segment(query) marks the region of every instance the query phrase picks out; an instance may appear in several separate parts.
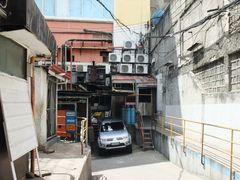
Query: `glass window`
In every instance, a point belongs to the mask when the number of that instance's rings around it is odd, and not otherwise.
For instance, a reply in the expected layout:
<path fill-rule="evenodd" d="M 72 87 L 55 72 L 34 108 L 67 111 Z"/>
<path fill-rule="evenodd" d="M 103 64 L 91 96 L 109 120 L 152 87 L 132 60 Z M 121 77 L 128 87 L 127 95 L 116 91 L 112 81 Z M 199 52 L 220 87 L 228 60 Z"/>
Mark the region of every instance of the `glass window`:
<path fill-rule="evenodd" d="M 70 17 L 82 17 L 82 5 L 83 1 L 81 0 L 71 0 L 70 2 L 69 9 L 70 13 L 69 11 Z"/>
<path fill-rule="evenodd" d="M 124 126 L 122 122 L 113 122 L 109 123 L 104 123 L 106 124 L 102 125 L 101 130 L 101 132 L 107 132 L 114 131 L 123 130 L 124 128 Z"/>
<path fill-rule="evenodd" d="M 55 16 L 55 0 L 45 0 L 44 3 L 44 15 L 49 16 Z"/>

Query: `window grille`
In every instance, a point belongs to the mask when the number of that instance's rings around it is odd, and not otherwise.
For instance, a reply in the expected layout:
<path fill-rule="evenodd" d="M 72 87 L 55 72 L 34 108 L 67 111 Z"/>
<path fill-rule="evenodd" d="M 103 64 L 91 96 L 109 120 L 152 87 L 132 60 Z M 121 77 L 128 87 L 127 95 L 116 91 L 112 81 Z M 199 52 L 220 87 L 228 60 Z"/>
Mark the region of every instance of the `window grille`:
<path fill-rule="evenodd" d="M 195 70 L 195 73 L 197 77 L 200 81 L 204 89 L 209 93 L 215 93 L 224 92 L 226 88 L 225 87 L 225 82 L 224 78 L 225 72 L 225 66 L 223 60 L 223 58 L 220 59 L 209 64 Z"/>

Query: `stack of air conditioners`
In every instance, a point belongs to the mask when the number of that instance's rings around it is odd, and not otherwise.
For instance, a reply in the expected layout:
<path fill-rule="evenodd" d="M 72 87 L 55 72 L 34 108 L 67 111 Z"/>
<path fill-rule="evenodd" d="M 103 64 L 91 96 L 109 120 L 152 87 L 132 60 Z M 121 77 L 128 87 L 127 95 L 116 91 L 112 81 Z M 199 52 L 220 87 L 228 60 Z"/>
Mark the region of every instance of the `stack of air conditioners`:
<path fill-rule="evenodd" d="M 148 74 L 148 65 L 149 61 L 148 56 L 147 54 L 137 54 L 136 57 L 135 72 L 137 74 Z"/>
<path fill-rule="evenodd" d="M 146 54 L 135 54 L 136 50 L 136 46 L 134 42 L 130 41 L 126 41 L 124 44 L 124 47 L 121 53 L 116 51 L 114 53 L 110 53 L 109 56 L 109 63 L 113 64 L 112 65 L 112 73 L 129 74 L 148 74 L 148 62 L 149 64 L 148 55 Z"/>

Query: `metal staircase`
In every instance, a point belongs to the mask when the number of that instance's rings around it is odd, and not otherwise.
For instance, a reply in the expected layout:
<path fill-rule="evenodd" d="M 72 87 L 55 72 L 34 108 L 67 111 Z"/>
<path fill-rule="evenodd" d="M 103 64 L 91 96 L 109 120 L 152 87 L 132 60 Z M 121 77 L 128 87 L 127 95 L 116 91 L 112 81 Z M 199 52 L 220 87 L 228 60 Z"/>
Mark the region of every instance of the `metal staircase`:
<path fill-rule="evenodd" d="M 144 125 L 143 117 L 142 116 L 140 112 L 137 112 L 137 119 L 138 127 L 140 131 L 142 143 L 142 147 L 144 151 L 145 150 L 154 149 L 154 147 L 152 135 L 152 130 L 150 126 L 150 128 L 145 126 Z"/>

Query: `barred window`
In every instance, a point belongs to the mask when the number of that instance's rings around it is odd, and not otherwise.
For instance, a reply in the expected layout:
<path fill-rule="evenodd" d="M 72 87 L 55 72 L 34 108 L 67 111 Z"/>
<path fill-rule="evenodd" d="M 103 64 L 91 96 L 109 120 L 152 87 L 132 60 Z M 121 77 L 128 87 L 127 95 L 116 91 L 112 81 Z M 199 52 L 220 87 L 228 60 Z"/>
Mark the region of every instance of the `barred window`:
<path fill-rule="evenodd" d="M 229 57 L 230 61 L 230 89 L 231 91 L 235 91 L 240 90 L 240 52 L 236 52 L 238 53 L 231 54 Z"/>
<path fill-rule="evenodd" d="M 199 68 L 194 71 L 197 77 L 201 83 L 204 89 L 209 93 L 214 93 L 223 92 L 226 90 L 225 85 L 224 74 L 225 76 L 225 68 L 224 59 L 222 58 L 219 59 L 211 63 Z"/>

